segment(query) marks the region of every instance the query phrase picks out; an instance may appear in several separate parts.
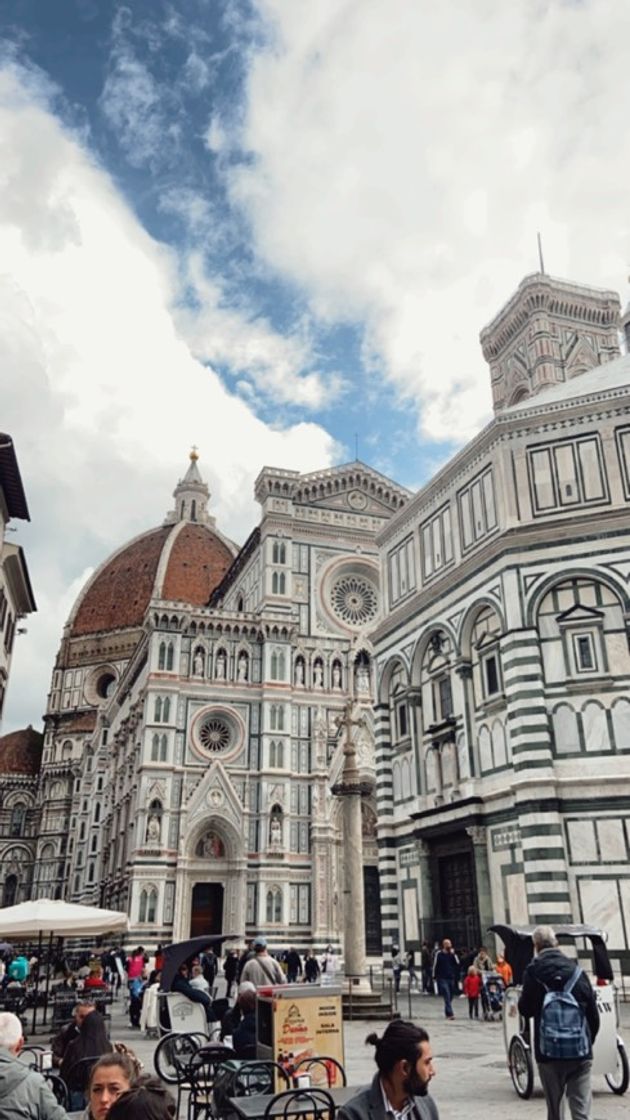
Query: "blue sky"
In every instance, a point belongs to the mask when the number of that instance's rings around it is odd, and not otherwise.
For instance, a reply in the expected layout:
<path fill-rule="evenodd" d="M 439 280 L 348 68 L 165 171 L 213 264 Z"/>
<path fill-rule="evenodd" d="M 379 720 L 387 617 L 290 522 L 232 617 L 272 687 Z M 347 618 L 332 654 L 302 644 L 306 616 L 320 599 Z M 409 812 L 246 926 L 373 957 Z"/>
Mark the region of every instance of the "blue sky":
<path fill-rule="evenodd" d="M 630 263 L 630 221 L 627 203 L 630 7 L 625 0 L 516 0 L 504 6 L 493 0 L 294 0 L 4 0 L 0 45 L 0 379 L 4 428 L 14 436 L 33 518 L 14 538 L 25 545 L 40 609 L 18 644 L 5 728 L 40 719 L 55 646 L 74 597 L 91 570 L 124 540 L 162 520 L 191 443 L 198 445 L 219 525 L 236 540 L 244 540 L 257 516 L 252 483 L 263 463 L 308 470 L 354 458 L 357 435 L 360 458 L 414 489 L 487 421 L 490 410 L 489 377 L 478 344 L 478 332 L 537 263 L 536 231 L 541 229 L 549 272 L 625 292 Z"/>

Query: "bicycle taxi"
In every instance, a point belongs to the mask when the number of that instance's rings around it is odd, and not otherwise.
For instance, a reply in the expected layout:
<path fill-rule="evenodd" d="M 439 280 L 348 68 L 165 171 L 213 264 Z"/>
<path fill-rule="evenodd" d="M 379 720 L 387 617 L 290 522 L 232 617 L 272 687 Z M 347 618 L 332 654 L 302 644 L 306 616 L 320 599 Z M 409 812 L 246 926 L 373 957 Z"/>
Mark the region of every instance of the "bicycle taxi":
<path fill-rule="evenodd" d="M 582 957 L 590 951 L 592 973 L 600 1017 L 600 1028 L 593 1045 L 592 1075 L 603 1075 L 610 1089 L 619 1096 L 626 1092 L 630 1079 L 630 1070 L 624 1042 L 619 1033 L 619 998 L 606 945 L 606 934 L 602 930 L 584 925 L 554 926 L 559 944 L 574 944 Z M 518 1010 L 523 973 L 533 956 L 532 934 L 535 926 L 513 926 L 497 924 L 489 928 L 504 941 L 506 959 L 512 968 L 514 984 L 505 991 L 503 1023 L 505 1044 L 509 1070 L 516 1093 L 523 1099 L 528 1099 L 532 1094 L 535 1082 L 535 1065 L 533 1047 L 533 1021 L 523 1019 Z"/>

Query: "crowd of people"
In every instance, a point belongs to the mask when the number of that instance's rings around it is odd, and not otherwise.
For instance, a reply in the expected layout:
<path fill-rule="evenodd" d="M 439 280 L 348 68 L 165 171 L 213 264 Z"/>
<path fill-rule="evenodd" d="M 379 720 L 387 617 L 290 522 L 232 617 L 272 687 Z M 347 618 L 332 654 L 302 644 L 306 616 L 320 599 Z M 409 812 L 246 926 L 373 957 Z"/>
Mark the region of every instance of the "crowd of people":
<path fill-rule="evenodd" d="M 112 951 L 79 963 L 83 991 L 75 1005 L 72 1020 L 59 1031 L 52 1042 L 53 1068 L 67 1088 L 70 1110 L 85 1109 L 84 1120 L 172 1120 L 176 1113 L 175 1100 L 160 1080 L 147 1076 L 130 1048 L 110 1041 L 105 1020 L 94 1001 L 94 993 L 103 986 L 127 983 L 131 1026 L 146 1012 L 146 996 L 159 984 L 161 953 L 151 962 L 141 945 L 128 955 Z M 553 929 L 541 926 L 532 932 L 534 956 L 525 971 L 518 1006 L 521 1016 L 534 1024 L 534 1049 L 550 1120 L 561 1120 L 563 1097 L 567 1099 L 573 1120 L 590 1120 L 592 1047 L 599 1029 L 599 1012 L 592 984 L 581 968 L 559 951 Z M 256 990 L 260 987 L 306 979 L 311 952 L 302 959 L 292 947 L 279 957 L 270 955 L 265 937 L 257 937 L 240 954 L 229 950 L 222 962 L 210 951 L 188 959 L 178 970 L 171 989 L 205 1005 L 209 1021 L 215 1022 L 217 1035 L 241 1058 L 256 1057 Z M 388 1116 L 416 1115 L 417 1120 L 438 1120 L 438 1110 L 428 1091 L 435 1073 L 428 1032 L 422 1027 L 395 1017 L 381 1036 L 370 1034 L 365 1042 L 374 1046 L 377 1070 L 371 1086 L 360 1091 L 338 1111 L 339 1120 L 387 1120 Z M 424 992 L 441 995 L 447 1020 L 454 1018 L 452 1002 L 457 993 L 467 998 L 469 1017 L 476 1018 L 483 981 L 497 976 L 506 987 L 513 982 L 510 966 L 500 955 L 493 961 L 485 946 L 458 954 L 448 938 L 432 948 L 422 945 L 421 980 Z M 18 1059 L 24 1044 L 23 1024 L 16 1014 L 0 1012 L 0 1120 L 36 1115 L 41 1120 L 66 1120 L 66 1114 L 43 1075 Z M 27 983 L 32 966 L 26 958 L 16 957 L 17 966 L 10 977 L 11 961 L 6 968 L 7 983 Z M 413 954 L 404 957 L 394 946 L 393 970 L 408 968 L 410 984 L 418 982 Z M 221 968 L 228 991 L 235 987 L 235 999 L 213 999 L 214 983 Z M 330 967 L 334 954 L 331 946 L 317 963 L 319 973 Z"/>

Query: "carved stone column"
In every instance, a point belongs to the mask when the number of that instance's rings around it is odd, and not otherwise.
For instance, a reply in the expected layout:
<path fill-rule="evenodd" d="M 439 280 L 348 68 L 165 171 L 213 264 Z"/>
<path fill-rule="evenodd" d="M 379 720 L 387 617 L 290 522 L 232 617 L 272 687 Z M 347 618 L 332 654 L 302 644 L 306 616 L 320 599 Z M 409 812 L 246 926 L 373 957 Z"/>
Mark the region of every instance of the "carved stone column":
<path fill-rule="evenodd" d="M 491 890 L 487 842 L 487 829 L 482 826 L 470 826 L 466 830 L 472 841 L 473 847 L 475 875 L 481 939 L 481 943 L 487 946 L 492 957 L 494 953 L 494 935 L 487 932 L 494 919 Z"/>

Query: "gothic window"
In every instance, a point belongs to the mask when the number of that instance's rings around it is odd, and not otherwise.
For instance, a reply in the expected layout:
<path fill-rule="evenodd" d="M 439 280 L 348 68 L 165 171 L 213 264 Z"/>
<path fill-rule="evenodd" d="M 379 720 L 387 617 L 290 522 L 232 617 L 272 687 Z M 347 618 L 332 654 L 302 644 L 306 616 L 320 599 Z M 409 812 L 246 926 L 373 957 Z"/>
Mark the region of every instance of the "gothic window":
<path fill-rule="evenodd" d="M 93 816 L 94 823 L 98 823 L 100 820 L 101 806 L 101 802 L 97 801 L 95 805 L 94 814 L 94 818 Z"/>
<path fill-rule="evenodd" d="M 162 722 L 169 722 L 170 716 L 170 708 L 171 704 L 170 697 L 165 697 L 163 702 L 162 717 Z"/>
<path fill-rule="evenodd" d="M 278 924 L 282 922 L 282 892 L 280 887 L 273 887 L 267 891 L 266 900 L 266 922 Z"/>
<path fill-rule="evenodd" d="M 284 680 L 285 678 L 286 660 L 284 651 L 280 649 L 281 650 L 273 650 L 270 662 L 270 674 L 272 680 Z"/>
<path fill-rule="evenodd" d="M 158 761 L 159 757 L 159 745 L 160 739 L 159 735 L 155 733 L 152 738 L 151 761 Z"/>
<path fill-rule="evenodd" d="M 286 546 L 284 542 L 274 541 L 272 549 L 272 562 L 275 564 L 279 564 L 284 565 L 286 562 Z"/>
<path fill-rule="evenodd" d="M 160 742 L 160 750 L 159 761 L 163 762 L 167 762 L 168 744 L 167 734 L 162 734 Z"/>
<path fill-rule="evenodd" d="M 271 730 L 284 730 L 284 706 L 272 704 L 270 710 L 270 726 Z"/>
<path fill-rule="evenodd" d="M 284 768 L 284 743 L 281 741 L 277 741 L 273 740 L 270 745 L 270 767 L 275 768 Z"/>
<path fill-rule="evenodd" d="M 286 590 L 286 577 L 284 572 L 276 572 L 274 571 L 272 575 L 272 594 L 284 595 Z"/>
<path fill-rule="evenodd" d="M 242 594 L 238 596 L 236 608 L 238 612 L 244 612 L 244 599 Z"/>
<path fill-rule="evenodd" d="M 157 902 L 157 889 L 152 889 L 147 893 L 147 898 L 146 921 L 153 924 L 156 920 Z"/>
<path fill-rule="evenodd" d="M 376 616 L 378 605 L 377 591 L 373 583 L 363 576 L 351 574 L 344 574 L 334 582 L 331 592 L 331 607 L 336 616 L 346 625 L 355 627 L 364 625 Z"/>
<path fill-rule="evenodd" d="M 162 716 L 162 709 L 163 705 L 162 698 L 159 696 L 155 698 L 154 707 L 154 722 L 161 722 Z"/>
<path fill-rule="evenodd" d="M 143 924 L 147 919 L 147 891 L 143 889 L 140 894 L 138 914 L 138 921 Z"/>
<path fill-rule="evenodd" d="M 98 846 L 98 837 L 95 833 L 92 838 L 91 843 L 91 853 L 96 853 Z"/>
<path fill-rule="evenodd" d="M 290 891 L 290 924 L 309 925 L 311 920 L 310 913 L 310 884 L 291 884 L 289 889 Z"/>
<path fill-rule="evenodd" d="M 165 669 L 166 657 L 166 644 L 163 640 L 159 645 L 158 662 L 158 670 L 162 670 Z"/>
<path fill-rule="evenodd" d="M 166 670 L 172 670 L 174 661 L 174 646 L 172 642 L 169 642 L 167 646 L 166 655 Z"/>
<path fill-rule="evenodd" d="M 5 907 L 13 906 L 16 901 L 18 882 L 17 875 L 11 874 L 6 877 L 4 884 L 3 891 L 2 906 Z"/>
<path fill-rule="evenodd" d="M 11 814 L 10 827 L 10 835 L 13 837 L 22 837 L 24 833 L 26 821 L 26 806 L 21 803 L 13 806 Z"/>
<path fill-rule="evenodd" d="M 196 500 L 192 498 L 191 503 L 191 518 L 190 516 L 191 521 L 196 521 Z"/>

